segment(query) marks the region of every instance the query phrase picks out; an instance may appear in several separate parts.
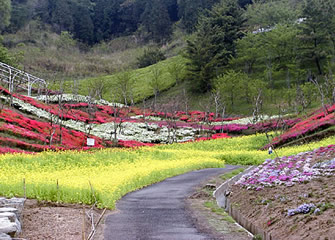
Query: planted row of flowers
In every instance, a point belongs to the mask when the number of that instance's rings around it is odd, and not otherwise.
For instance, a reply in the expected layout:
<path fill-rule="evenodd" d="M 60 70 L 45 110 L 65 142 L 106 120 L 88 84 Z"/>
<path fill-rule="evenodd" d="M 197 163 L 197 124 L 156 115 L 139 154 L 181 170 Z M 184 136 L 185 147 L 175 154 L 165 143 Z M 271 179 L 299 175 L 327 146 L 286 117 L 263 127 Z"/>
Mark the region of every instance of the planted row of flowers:
<path fill-rule="evenodd" d="M 32 152 L 24 151 L 25 150 L 12 149 L 14 148 L 0 146 L 0 154 L 11 153 L 27 153 L 25 154 L 29 153 L 33 153 Z"/>
<path fill-rule="evenodd" d="M 250 124 L 230 124 L 218 126 L 213 127 L 213 130 L 217 131 L 222 131 L 230 133 L 239 134 L 241 134 L 243 131 L 248 130 L 254 132 L 262 132 L 269 131 L 280 128 L 285 127 L 289 128 L 293 126 L 301 120 L 297 118 L 295 119 L 283 119 L 282 121 L 272 120 L 264 122 L 259 122 L 254 124 L 248 123 Z"/>
<path fill-rule="evenodd" d="M 50 147 L 45 145 L 50 143 L 50 138 L 53 131 L 54 131 L 53 138 L 53 143 L 59 146 L 63 146 L 60 148 L 69 149 L 80 148 L 86 145 L 87 134 L 77 131 L 73 130 L 69 130 L 56 124 L 51 125 L 49 122 L 44 122 L 30 119 L 18 113 L 8 109 L 2 109 L 0 113 L 0 120 L 4 121 L 4 123 L 0 123 L 0 131 L 8 133 L 23 138 L 34 140 L 44 144 L 44 145 L 34 144 L 28 143 L 26 142 L 8 138 L 2 139 L 2 143 L 7 143 L 14 146 L 18 146 L 23 149 L 27 149 L 37 151 L 42 151 Z M 103 142 L 100 138 L 93 136 L 88 136 L 95 139 L 95 146 L 93 147 L 102 148 L 103 146 Z"/>
<path fill-rule="evenodd" d="M 299 122 L 283 134 L 273 139 L 272 143 L 263 148 L 267 148 L 271 145 L 275 147 L 282 145 L 289 142 L 300 138 L 319 130 L 328 128 L 335 125 L 335 104 L 329 107 L 326 113 L 323 109 L 319 109 L 310 116 L 304 120 Z"/>
<path fill-rule="evenodd" d="M 53 105 L 48 105 L 30 98 L 17 94 L 12 94 L 15 106 L 21 110 L 49 120 L 57 117 L 61 118 L 63 126 L 82 132 L 87 132 L 90 127 L 90 134 L 108 141 L 115 138 L 115 132 L 117 140 L 128 141 L 133 141 L 145 143 L 158 143 L 194 141 L 198 138 L 203 139 L 215 132 L 221 132 L 242 134 L 244 130 L 255 132 L 263 132 L 278 127 L 277 120 L 271 120 L 270 122 L 251 124 L 251 118 L 246 118 L 238 119 L 234 118 L 226 119 L 214 119 L 214 121 L 219 120 L 225 120 L 218 125 L 214 125 L 189 121 L 180 121 L 180 117 L 184 116 L 186 112 L 175 112 L 173 117 L 171 113 L 157 112 L 130 107 L 117 108 L 118 106 L 105 101 L 103 105 L 95 105 L 79 102 L 87 98 L 80 96 L 73 98 L 66 95 L 61 98 L 68 102 L 62 105 L 61 110 L 57 104 Z M 206 113 L 198 111 L 193 111 L 188 113 L 190 117 L 199 116 L 195 119 L 207 118 L 206 114 L 210 117 L 214 117 L 213 113 Z M 286 120 L 278 125 L 286 124 L 290 126 L 298 120 Z M 12 95 L 7 90 L 7 96 Z M 135 114 L 144 114 L 135 116 Z M 240 124 L 247 122 L 249 124 Z M 266 119 L 266 116 L 261 117 Z"/>
<path fill-rule="evenodd" d="M 326 176 L 334 173 L 335 169 L 335 145 L 329 145 L 329 146 L 316 149 L 312 151 L 299 153 L 300 154 L 272 159 L 267 159 L 265 162 L 248 173 L 242 176 L 236 184 L 240 185 L 249 189 L 261 190 L 265 187 L 269 187 L 282 184 L 288 186 L 298 183 L 303 183 L 320 176 Z"/>
<path fill-rule="evenodd" d="M 152 143 L 168 142 L 173 135 L 167 126 L 163 126 L 161 127 L 154 123 L 128 121 L 123 122 L 123 118 L 118 121 L 110 122 L 103 124 L 92 123 L 87 125 L 87 122 L 71 120 L 62 120 L 63 126 L 83 132 L 87 132 L 88 128 L 91 128 L 90 133 L 95 136 L 108 140 L 114 138 L 115 131 L 117 134 L 117 140 L 133 141 Z M 13 100 L 14 105 L 21 110 L 49 120 L 56 117 L 45 110 L 44 110 L 14 97 Z M 173 137 L 175 141 L 185 142 L 194 139 L 198 130 L 190 127 L 180 128 L 175 129 Z"/>

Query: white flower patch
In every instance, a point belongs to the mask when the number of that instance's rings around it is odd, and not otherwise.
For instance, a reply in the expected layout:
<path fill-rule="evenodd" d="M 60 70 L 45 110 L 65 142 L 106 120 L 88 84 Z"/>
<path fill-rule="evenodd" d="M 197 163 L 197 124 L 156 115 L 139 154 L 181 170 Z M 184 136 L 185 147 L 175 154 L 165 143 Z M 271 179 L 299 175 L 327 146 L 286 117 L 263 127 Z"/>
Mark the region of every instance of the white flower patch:
<path fill-rule="evenodd" d="M 90 102 L 91 98 L 90 96 L 77 95 L 71 94 L 61 94 L 63 95 L 49 95 L 51 96 L 46 95 L 42 95 L 35 97 L 33 97 L 37 100 L 45 102 L 49 102 L 56 103 L 59 101 L 59 97 L 61 96 L 62 103 L 63 102 L 82 102 L 86 103 Z M 113 107 L 117 107 L 121 108 L 126 106 L 125 105 L 120 103 L 111 103 L 103 99 L 99 99 L 101 100 L 95 100 L 94 99 L 93 104 L 100 105 L 105 105 Z"/>
<path fill-rule="evenodd" d="M 121 127 L 118 127 L 120 125 L 113 122 L 106 123 L 102 124 L 86 124 L 83 122 L 72 120 L 63 120 L 62 125 L 69 128 L 86 133 L 90 132 L 90 134 L 101 138 L 106 140 L 110 140 L 114 138 L 114 130 L 116 126 L 117 139 L 122 140 L 133 140 L 148 143 L 152 142 L 161 143 L 167 143 L 172 137 L 175 130 L 175 137 L 173 140 L 177 142 L 183 142 L 195 139 L 196 130 L 190 127 L 173 129 L 169 129 L 165 126 L 160 128 L 157 124 L 151 123 L 137 123 L 127 122 L 121 123 Z M 43 110 L 21 100 L 13 97 L 13 103 L 16 107 L 22 111 L 28 112 L 36 116 L 49 120 L 52 118 L 54 123 L 58 118 L 58 116 L 52 114 L 47 111 Z M 0 98 L 7 99 L 6 97 L 0 95 Z"/>
<path fill-rule="evenodd" d="M 270 116 L 266 115 L 261 115 L 257 121 L 254 121 L 253 117 L 247 117 L 235 120 L 230 121 L 214 122 L 213 122 L 210 124 L 215 126 L 218 125 L 235 124 L 239 124 L 244 125 L 257 123 L 268 120 L 277 119 L 280 117 L 286 117 L 290 115 L 279 116 L 279 115 Z M 205 124 L 203 121 L 201 124 Z"/>

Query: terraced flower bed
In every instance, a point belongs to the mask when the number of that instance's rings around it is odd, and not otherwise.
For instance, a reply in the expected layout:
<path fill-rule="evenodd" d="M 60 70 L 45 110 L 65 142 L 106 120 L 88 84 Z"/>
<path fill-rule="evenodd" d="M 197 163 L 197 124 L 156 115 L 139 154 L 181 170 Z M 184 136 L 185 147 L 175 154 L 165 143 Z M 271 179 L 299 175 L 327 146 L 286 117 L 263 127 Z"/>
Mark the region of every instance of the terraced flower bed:
<path fill-rule="evenodd" d="M 281 135 L 273 139 L 271 143 L 265 146 L 264 149 L 268 148 L 271 144 L 272 147 L 279 147 L 290 142 L 303 138 L 309 135 L 321 130 L 331 128 L 329 127 L 335 126 L 335 105 L 328 107 L 326 112 L 323 108 L 316 111 L 311 114 L 305 119 L 297 123 L 287 131 Z"/>
<path fill-rule="evenodd" d="M 158 143 L 185 142 L 230 137 L 226 134 L 242 134 L 244 130 L 249 130 L 248 134 L 256 132 L 262 132 L 282 126 L 272 117 L 263 116 L 269 122 L 251 123 L 253 118 L 241 118 L 237 117 L 231 118 L 215 118 L 215 114 L 198 111 L 183 112 L 177 111 L 172 113 L 155 111 L 133 107 L 127 107 L 121 104 L 108 102 L 104 100 L 94 100 L 87 97 L 68 94 L 51 96 L 39 96 L 38 100 L 14 93 L 10 93 L 7 89 L 0 87 L 2 101 L 9 102 L 10 98 L 17 112 L 7 109 L 3 109 L 3 113 L 0 117 L 0 132 L 14 137 L 18 140 L 10 138 L 8 147 L 15 149 L 27 151 L 41 151 L 47 149 L 76 149 L 85 147 L 87 137 L 95 139 L 95 147 L 100 148 L 108 146 L 130 147 L 151 146 Z M 290 126 L 298 120 L 294 119 L 281 122 Z M 29 116 L 33 116 L 41 120 L 30 119 Z M 62 104 L 55 104 L 61 99 Z M 24 117 L 20 112 L 27 114 Z M 47 104 L 39 100 L 47 101 Z"/>
<path fill-rule="evenodd" d="M 297 183 L 304 183 L 320 176 L 331 176 L 335 171 L 335 158 L 331 159 L 335 156 L 335 145 L 330 145 L 326 147 L 322 147 L 312 151 L 304 152 L 291 156 L 286 156 L 267 160 L 252 171 L 242 177 L 237 183 L 249 189 L 261 190 L 265 187 L 271 187 L 282 184 L 282 185 L 291 186 Z"/>
<path fill-rule="evenodd" d="M 273 159 L 269 159 L 252 171 L 244 175 L 231 189 L 230 199 L 234 208 L 238 210 L 247 220 L 266 232 L 274 239 L 308 239 L 312 240 L 317 239 L 332 239 L 335 228 L 335 194 L 333 190 L 335 186 L 335 145 L 324 146 L 311 151 L 302 152 L 296 155 L 286 156 Z"/>

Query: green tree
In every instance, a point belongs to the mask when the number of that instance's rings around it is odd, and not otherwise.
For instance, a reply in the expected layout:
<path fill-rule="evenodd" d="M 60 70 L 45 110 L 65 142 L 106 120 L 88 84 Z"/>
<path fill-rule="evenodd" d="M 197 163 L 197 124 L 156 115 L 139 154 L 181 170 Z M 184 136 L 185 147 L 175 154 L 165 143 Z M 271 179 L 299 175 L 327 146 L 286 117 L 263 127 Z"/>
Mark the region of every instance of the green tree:
<path fill-rule="evenodd" d="M 74 4 L 69 0 L 54 0 L 54 2 L 50 3 L 51 11 L 51 18 L 52 24 L 54 28 L 57 32 L 68 31 L 73 32 L 74 28 L 73 9 Z"/>
<path fill-rule="evenodd" d="M 180 19 L 183 27 L 188 33 L 190 33 L 196 30 L 197 22 L 198 24 L 198 19 L 202 12 L 206 10 L 206 9 L 210 9 L 213 5 L 219 2 L 219 0 L 209 0 L 205 1 L 201 0 L 180 0 L 178 6 L 178 14 Z"/>
<path fill-rule="evenodd" d="M 222 75 L 221 75 L 215 79 L 214 88 L 214 90 L 220 93 L 220 94 L 223 98 L 224 102 L 226 102 L 228 107 L 230 107 L 230 110 L 233 111 L 236 103 L 236 100 L 241 97 L 243 90 L 244 86 L 243 85 L 249 77 L 245 74 L 240 72 L 236 72 L 232 70 L 229 70 L 229 71 Z"/>
<path fill-rule="evenodd" d="M 7 48 L 5 48 L 2 44 L 2 38 L 0 35 L 0 62 L 6 63 L 6 64 L 14 66 L 16 65 L 16 60 L 14 56 L 13 56 L 9 53 Z"/>
<path fill-rule="evenodd" d="M 57 48 L 66 50 L 70 50 L 74 48 L 76 45 L 76 40 L 74 40 L 72 34 L 66 31 L 62 31 L 58 41 L 56 42 L 57 46 Z"/>
<path fill-rule="evenodd" d="M 0 0 L 0 31 L 1 31 L 6 27 L 8 26 L 10 22 L 11 6 L 11 1 L 9 0 Z"/>
<path fill-rule="evenodd" d="M 304 20 L 299 26 L 302 32 L 299 37 L 302 42 L 302 47 L 301 45 L 300 52 L 301 58 L 306 67 L 312 63 L 315 65 L 316 73 L 318 75 L 323 75 L 325 68 L 326 64 L 326 60 L 330 58 L 334 60 L 335 40 L 335 22 L 334 18 L 335 14 L 335 2 L 332 0 L 305 0 L 303 5 L 302 16 Z"/>
<path fill-rule="evenodd" d="M 35 9 L 34 8 L 33 3 L 32 3 L 28 1 L 16 0 L 12 0 L 11 3 L 12 8 L 11 11 L 10 24 L 6 29 L 6 31 L 15 33 L 17 31 L 27 24 L 32 18 L 34 14 Z"/>
<path fill-rule="evenodd" d="M 212 89 L 213 85 L 212 80 L 223 71 L 223 67 L 227 65 L 229 61 L 236 54 L 236 40 L 242 37 L 243 35 L 240 29 L 243 23 L 242 10 L 238 5 L 236 1 L 224 0 L 219 4 L 214 6 L 212 10 L 208 11 L 207 15 L 202 17 L 198 26 L 198 29 L 193 40 L 188 41 L 185 56 L 188 60 L 187 68 L 188 72 L 188 79 L 192 82 L 193 90 L 200 92 L 206 92 Z"/>
<path fill-rule="evenodd" d="M 288 0 L 270 0 L 268 1 L 260 0 L 255 2 L 252 4 L 248 5 L 247 10 L 245 13 L 245 17 L 247 18 L 247 24 L 251 29 L 255 30 L 261 28 L 267 28 L 275 26 L 277 24 L 289 24 L 297 21 L 297 17 L 300 13 L 300 5 L 295 3 L 294 1 Z"/>
<path fill-rule="evenodd" d="M 121 28 L 121 13 L 120 15 L 122 1 L 118 0 L 96 0 L 94 8 L 94 23 L 95 39 L 97 42 L 108 39 L 112 36 L 115 35 L 121 31 L 120 26 Z"/>
<path fill-rule="evenodd" d="M 231 59 L 230 64 L 236 68 L 242 70 L 249 75 L 253 74 L 253 73 L 257 72 L 257 68 L 260 64 L 261 59 L 263 56 L 263 52 L 259 50 L 262 48 L 262 40 L 261 42 L 262 35 L 260 34 L 254 34 L 250 32 L 249 31 L 242 39 L 238 39 L 236 43 L 236 57 Z"/>
<path fill-rule="evenodd" d="M 154 64 L 158 62 L 166 59 L 166 58 L 164 54 L 159 48 L 154 47 L 152 48 L 145 49 L 143 54 L 137 58 L 137 64 L 139 68 L 143 68 Z"/>
<path fill-rule="evenodd" d="M 149 85 L 153 92 L 154 96 L 153 110 L 155 111 L 156 110 L 157 98 L 161 88 L 162 88 L 162 83 L 161 78 L 162 72 L 159 68 L 155 66 L 152 70 L 151 73 L 152 73 L 152 77 L 150 80 Z"/>
<path fill-rule="evenodd" d="M 150 39 L 152 39 L 157 42 L 162 42 L 169 39 L 172 32 L 172 23 L 169 16 L 167 7 L 164 2 L 164 0 L 151 0 L 147 1 L 145 9 L 141 17 L 141 23 L 145 30 L 148 34 Z"/>
<path fill-rule="evenodd" d="M 168 71 L 172 78 L 175 80 L 176 84 L 176 85 L 180 84 L 182 79 L 184 75 L 184 65 L 177 62 L 173 62 L 172 64 L 168 66 Z"/>
<path fill-rule="evenodd" d="M 90 1 L 91 0 L 82 0 L 75 6 L 73 15 L 74 21 L 74 30 L 73 28 L 74 37 L 80 40 L 85 43 L 89 44 L 93 44 L 94 42 L 94 26 L 92 20 L 92 7 L 93 7 Z"/>
<path fill-rule="evenodd" d="M 277 25 L 274 29 L 268 32 L 262 34 L 261 44 L 262 44 L 261 50 L 264 55 L 265 70 L 265 74 L 270 87 L 274 88 L 276 80 L 279 81 L 286 78 L 286 84 L 289 89 L 292 81 L 298 81 L 298 72 L 297 52 L 298 44 L 296 40 L 296 36 L 298 32 L 296 25 Z M 283 87 L 285 82 L 279 82 L 278 85 Z"/>
<path fill-rule="evenodd" d="M 284 86 L 286 81 L 286 86 L 289 87 L 294 82 L 298 82 L 300 77 L 298 54 L 297 50 L 299 46 L 299 42 L 297 42 L 297 35 L 299 31 L 296 24 L 286 25 L 277 24 L 275 28 L 270 31 L 254 34 L 256 33 L 248 33 L 244 38 L 237 41 L 237 57 L 232 60 L 231 63 L 237 69 L 242 70 L 246 73 L 257 78 L 264 74 L 264 77 L 271 88 L 280 87 Z"/>

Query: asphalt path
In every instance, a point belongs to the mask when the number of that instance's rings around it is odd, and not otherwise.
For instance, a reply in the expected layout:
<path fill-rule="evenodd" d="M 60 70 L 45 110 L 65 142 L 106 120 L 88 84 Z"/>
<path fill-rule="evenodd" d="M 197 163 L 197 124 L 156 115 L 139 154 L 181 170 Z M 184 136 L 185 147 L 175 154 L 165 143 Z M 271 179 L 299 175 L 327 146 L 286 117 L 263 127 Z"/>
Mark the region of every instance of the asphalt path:
<path fill-rule="evenodd" d="M 212 169 L 207 169 L 195 171 L 167 179 L 161 182 L 128 194 L 119 201 L 116 206 L 117 212 L 106 217 L 104 236 L 104 240 L 131 240 L 135 239 L 146 240 L 156 239 L 173 240 L 188 240 L 213 239 L 213 237 L 199 231 L 196 227 L 191 217 L 186 208 L 185 200 L 190 194 L 194 192 L 196 186 L 210 178 L 232 170 L 239 167 L 226 165 L 226 168 Z"/>

